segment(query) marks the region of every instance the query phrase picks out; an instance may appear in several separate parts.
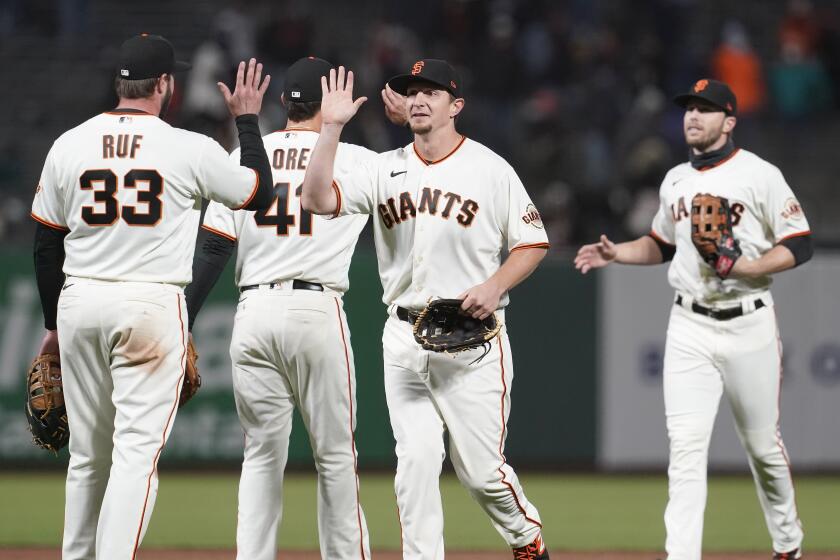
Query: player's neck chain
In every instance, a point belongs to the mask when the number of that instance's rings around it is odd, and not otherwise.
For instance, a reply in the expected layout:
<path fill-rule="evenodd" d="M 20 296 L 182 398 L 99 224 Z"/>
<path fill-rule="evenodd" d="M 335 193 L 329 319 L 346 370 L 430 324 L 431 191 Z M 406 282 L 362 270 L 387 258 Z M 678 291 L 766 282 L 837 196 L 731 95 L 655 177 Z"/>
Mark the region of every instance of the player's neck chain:
<path fill-rule="evenodd" d="M 693 149 L 689 149 L 689 159 L 692 167 L 698 170 L 702 170 L 713 167 L 721 163 L 728 158 L 734 153 L 735 149 L 734 143 L 731 136 L 724 146 L 717 150 L 696 154 Z"/>

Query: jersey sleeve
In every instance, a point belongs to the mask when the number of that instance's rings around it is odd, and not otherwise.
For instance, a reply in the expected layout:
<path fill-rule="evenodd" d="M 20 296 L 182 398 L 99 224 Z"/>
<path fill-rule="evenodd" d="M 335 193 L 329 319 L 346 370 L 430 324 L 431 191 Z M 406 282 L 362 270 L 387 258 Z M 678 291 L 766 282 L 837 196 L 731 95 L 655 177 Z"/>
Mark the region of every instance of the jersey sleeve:
<path fill-rule="evenodd" d="M 502 188 L 502 192 L 507 191 L 506 211 L 499 214 L 507 221 L 503 225 L 503 231 L 507 240 L 507 248 L 509 252 L 521 249 L 532 248 L 549 248 L 547 234 L 539 213 L 518 176 L 509 166 L 504 179 L 507 183 L 507 189 Z"/>
<path fill-rule="evenodd" d="M 202 228 L 235 242 L 237 239 L 237 235 L 234 211 L 222 204 L 211 200 L 208 206 L 205 213 L 202 224 Z"/>
<path fill-rule="evenodd" d="M 767 174 L 767 195 L 766 204 L 763 206 L 767 225 L 771 231 L 776 243 L 788 238 L 810 234 L 810 227 L 801 206 L 790 187 L 785 180 L 780 170 L 774 166 L 770 166 L 770 170 Z"/>
<path fill-rule="evenodd" d="M 659 241 L 669 245 L 676 245 L 675 226 L 671 212 L 665 198 L 664 193 L 666 184 L 671 184 L 667 174 L 660 187 L 659 198 L 659 206 L 657 212 L 653 218 L 650 235 Z"/>
<path fill-rule="evenodd" d="M 338 202 L 334 216 L 361 214 L 372 214 L 376 205 L 375 196 L 375 185 L 377 180 L 379 155 L 369 150 L 356 146 L 341 144 L 337 152 L 334 167 L 333 189 L 335 190 Z"/>
<path fill-rule="evenodd" d="M 234 152 L 238 155 L 234 159 L 214 140 L 207 138 L 206 143 L 199 159 L 199 165 L 196 175 L 200 196 L 221 203 L 230 208 L 237 209 L 246 205 L 256 193 L 259 182 L 258 174 L 255 170 L 239 165 L 238 149 Z"/>
<path fill-rule="evenodd" d="M 64 194 L 60 186 L 56 163 L 56 147 L 54 143 L 47 156 L 36 190 L 30 215 L 37 221 L 51 228 L 62 231 L 68 231 L 65 213 Z"/>

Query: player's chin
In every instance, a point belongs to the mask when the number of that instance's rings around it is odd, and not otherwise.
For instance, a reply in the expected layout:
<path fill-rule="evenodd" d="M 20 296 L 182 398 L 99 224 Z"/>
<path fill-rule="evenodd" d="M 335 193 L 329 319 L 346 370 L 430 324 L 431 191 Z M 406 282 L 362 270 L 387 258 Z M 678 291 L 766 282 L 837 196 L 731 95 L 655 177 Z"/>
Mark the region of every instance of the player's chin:
<path fill-rule="evenodd" d="M 418 134 L 426 134 L 432 130 L 432 126 L 428 119 L 422 120 L 413 118 L 409 122 L 410 128 L 413 133 Z"/>

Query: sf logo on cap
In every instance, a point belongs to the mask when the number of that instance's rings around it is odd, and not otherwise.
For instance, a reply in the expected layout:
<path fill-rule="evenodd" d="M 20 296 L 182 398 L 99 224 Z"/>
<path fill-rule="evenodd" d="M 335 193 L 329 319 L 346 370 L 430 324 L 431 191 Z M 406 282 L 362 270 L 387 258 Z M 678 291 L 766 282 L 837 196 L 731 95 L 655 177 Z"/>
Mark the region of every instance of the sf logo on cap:
<path fill-rule="evenodd" d="M 698 81 L 697 81 L 693 89 L 695 93 L 697 93 L 701 92 L 707 88 L 708 84 L 708 80 L 706 79 L 702 79 Z"/>
<path fill-rule="evenodd" d="M 416 75 L 420 73 L 425 65 L 424 61 L 418 61 L 416 62 L 415 62 L 412 68 L 411 73 L 412 75 Z"/>

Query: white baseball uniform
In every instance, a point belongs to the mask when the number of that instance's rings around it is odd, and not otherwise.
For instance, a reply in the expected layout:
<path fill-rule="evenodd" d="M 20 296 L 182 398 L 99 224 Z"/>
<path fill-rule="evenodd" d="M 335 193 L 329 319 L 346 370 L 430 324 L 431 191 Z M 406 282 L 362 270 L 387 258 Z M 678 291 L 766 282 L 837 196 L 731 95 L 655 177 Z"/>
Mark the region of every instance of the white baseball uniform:
<path fill-rule="evenodd" d="M 385 387 L 398 461 L 395 485 L 401 525 L 404 559 L 436 560 L 444 558 L 442 509 L 438 481 L 445 453 L 443 435 L 448 430 L 452 461 L 458 477 L 489 516 L 497 530 L 512 547 L 521 547 L 534 541 L 540 531 L 540 517 L 535 507 L 527 500 L 515 473 L 505 460 L 504 451 L 513 367 L 506 326 L 500 333 L 487 356 L 474 364 L 482 349 L 453 355 L 425 351 L 413 339 L 411 324 L 398 318 L 398 307 L 417 312 L 432 298 L 452 298 L 485 281 L 500 268 L 502 252 L 531 247 L 548 247 L 547 238 L 538 213 L 514 170 L 501 158 L 477 142 L 464 138 L 450 154 L 435 162 L 423 160 L 412 145 L 383 154 L 346 174 L 337 169 L 334 180 L 339 187 L 339 215 L 374 214 L 374 232 L 385 303 L 390 309 L 383 335 Z M 506 294 L 500 303 L 499 316 L 509 301 Z"/>
<path fill-rule="evenodd" d="M 652 236 L 677 248 L 667 276 L 678 294 L 668 328 L 664 366 L 664 392 L 667 426 L 670 442 L 669 501 L 665 514 L 668 560 L 700 560 L 701 554 L 708 448 L 721 394 L 725 392 L 733 411 L 737 430 L 746 451 L 775 551 L 786 552 L 800 547 L 803 535 L 795 504 L 789 461 L 779 430 L 779 398 L 781 382 L 781 347 L 771 295 L 769 276 L 753 280 L 730 278 L 721 280 L 701 258 L 691 239 L 691 201 L 695 194 L 706 193 L 727 198 L 733 213 L 733 233 L 747 258 L 756 259 L 784 239 L 810 233 L 803 211 L 777 167 L 741 148 L 712 168 L 697 170 L 686 162 L 668 171 L 661 186 L 659 210 L 653 221 Z M 727 319 L 713 318 L 697 312 L 694 306 L 717 310 L 737 308 L 741 316 Z"/>
<path fill-rule="evenodd" d="M 201 227 L 237 242 L 236 281 L 239 288 L 260 287 L 242 291 L 236 315 L 231 346 L 234 391 L 238 413 L 247 439 L 239 489 L 239 512 L 237 534 L 238 558 L 242 560 L 274 560 L 277 549 L 277 531 L 282 511 L 282 488 L 294 408 L 298 406 L 310 437 L 318 475 L 318 521 L 321 556 L 330 560 L 370 558 L 367 528 L 359 499 L 355 441 L 355 372 L 342 296 L 349 286 L 348 271 L 358 236 L 367 222 L 367 216 L 350 216 L 332 220 L 304 211 L 300 205 L 300 191 L 308 161 L 319 134 L 313 130 L 287 129 L 263 137 L 271 161 L 277 199 L 266 212 L 235 211 L 211 202 Z M 337 152 L 335 168 L 349 170 L 377 154 L 362 147 L 341 143 Z M 294 280 L 321 285 L 324 290 L 294 289 Z"/>
<path fill-rule="evenodd" d="M 255 172 L 230 161 L 225 150 L 209 137 L 174 128 L 155 116 L 133 110 L 120 110 L 98 115 L 62 135 L 49 151 L 32 207 L 32 218 L 50 227 L 69 232 L 65 238 L 65 282 L 58 304 L 58 329 L 65 400 L 71 432 L 67 475 L 63 559 L 134 559 L 153 509 L 157 490 L 157 462 L 175 418 L 183 376 L 187 319 L 182 287 L 190 282 L 195 233 L 200 219 L 200 197 L 208 197 L 233 207 L 243 206 L 256 189 Z"/>

